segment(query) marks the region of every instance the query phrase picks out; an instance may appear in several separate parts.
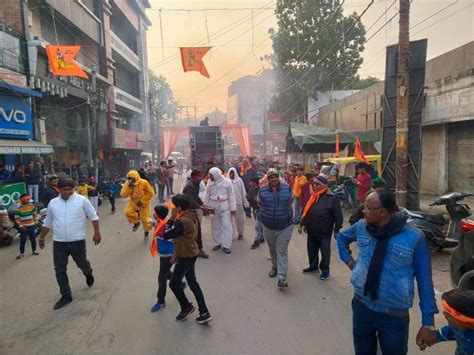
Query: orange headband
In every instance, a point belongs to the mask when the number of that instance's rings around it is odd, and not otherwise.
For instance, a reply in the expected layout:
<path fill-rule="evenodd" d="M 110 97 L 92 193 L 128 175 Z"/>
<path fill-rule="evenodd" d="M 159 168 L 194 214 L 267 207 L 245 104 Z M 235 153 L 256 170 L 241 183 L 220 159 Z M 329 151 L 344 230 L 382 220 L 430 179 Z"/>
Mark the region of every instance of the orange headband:
<path fill-rule="evenodd" d="M 447 313 L 454 318 L 459 321 L 463 323 L 467 326 L 474 326 L 474 318 L 471 318 L 464 315 L 460 313 L 453 308 L 444 300 L 442 300 L 443 307 L 446 313 Z"/>

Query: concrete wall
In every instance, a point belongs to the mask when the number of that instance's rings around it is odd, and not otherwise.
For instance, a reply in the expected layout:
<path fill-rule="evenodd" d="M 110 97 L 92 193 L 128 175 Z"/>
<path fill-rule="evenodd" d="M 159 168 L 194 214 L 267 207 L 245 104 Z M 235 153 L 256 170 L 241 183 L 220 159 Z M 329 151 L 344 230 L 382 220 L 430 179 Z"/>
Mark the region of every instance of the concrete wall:
<path fill-rule="evenodd" d="M 380 104 L 384 89 L 384 82 L 382 81 L 371 86 L 341 100 L 336 101 L 326 106 L 320 107 L 319 114 L 310 124 L 312 125 L 330 128 L 336 128 L 346 130 L 358 130 L 375 129 L 380 128 Z"/>
<path fill-rule="evenodd" d="M 434 125 L 423 127 L 422 135 L 422 155 L 421 178 L 420 185 L 422 194 L 437 195 L 444 193 L 447 189 L 447 175 L 446 158 L 447 154 L 446 125 Z"/>

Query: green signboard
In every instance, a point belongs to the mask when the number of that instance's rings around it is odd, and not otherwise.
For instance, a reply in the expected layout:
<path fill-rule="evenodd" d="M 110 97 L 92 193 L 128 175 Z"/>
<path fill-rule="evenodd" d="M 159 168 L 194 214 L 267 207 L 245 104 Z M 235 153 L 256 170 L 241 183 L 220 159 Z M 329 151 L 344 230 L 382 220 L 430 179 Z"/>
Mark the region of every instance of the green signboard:
<path fill-rule="evenodd" d="M 19 196 L 25 193 L 26 193 L 26 188 L 24 183 L 14 183 L 16 184 L 12 184 L 0 185 L 0 195 L 1 203 L 4 207 L 8 209 L 12 204 L 18 202 Z"/>

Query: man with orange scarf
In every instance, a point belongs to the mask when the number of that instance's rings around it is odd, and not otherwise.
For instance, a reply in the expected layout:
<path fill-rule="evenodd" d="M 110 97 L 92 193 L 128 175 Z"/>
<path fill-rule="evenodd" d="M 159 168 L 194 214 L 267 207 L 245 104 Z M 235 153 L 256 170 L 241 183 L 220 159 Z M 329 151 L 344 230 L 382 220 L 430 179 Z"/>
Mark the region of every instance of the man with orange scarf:
<path fill-rule="evenodd" d="M 293 223 L 298 225 L 301 221 L 301 190 L 302 186 L 306 184 L 307 180 L 303 173 L 304 173 L 304 169 L 302 167 L 298 167 L 296 171 L 296 175 L 294 180 L 294 184 L 292 188 L 294 201 L 294 219 Z"/>
<path fill-rule="evenodd" d="M 329 277 L 329 271 L 331 244 L 331 234 L 337 235 L 343 224 L 343 215 L 339 199 L 327 188 L 328 182 L 326 175 L 321 174 L 311 180 L 311 195 L 303 210 L 302 221 L 308 234 L 307 241 L 307 248 L 309 263 L 309 267 L 303 270 L 303 273 L 313 273 L 321 271 L 320 280 L 327 280 Z M 321 251 L 321 262 L 319 262 L 319 251 Z"/>

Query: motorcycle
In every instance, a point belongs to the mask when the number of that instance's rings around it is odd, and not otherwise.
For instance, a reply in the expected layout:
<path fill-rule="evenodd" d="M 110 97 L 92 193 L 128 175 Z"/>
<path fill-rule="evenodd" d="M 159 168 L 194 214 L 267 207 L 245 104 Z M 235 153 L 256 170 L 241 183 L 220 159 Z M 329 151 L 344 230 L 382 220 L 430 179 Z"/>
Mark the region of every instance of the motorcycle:
<path fill-rule="evenodd" d="M 463 231 L 470 227 L 471 222 L 463 219 L 471 216 L 470 207 L 466 204 L 459 204 L 458 202 L 469 196 L 473 196 L 473 194 L 454 192 L 440 197 L 431 203 L 429 207 L 436 206 L 445 206 L 450 217 L 450 222 L 446 220 L 442 213 L 426 213 L 418 211 L 412 211 L 402 208 L 401 211 L 405 212 L 409 217 L 408 221 L 409 225 L 413 226 L 423 232 L 425 236 L 428 245 L 431 249 L 440 251 L 445 248 L 455 248 L 458 244 Z"/>
<path fill-rule="evenodd" d="M 351 185 L 351 183 L 353 187 L 353 183 L 349 180 L 346 180 L 341 184 L 333 188 L 333 193 L 337 196 L 341 203 L 341 207 L 344 209 L 349 209 L 353 210 L 354 208 L 354 202 L 350 192 Z"/>

